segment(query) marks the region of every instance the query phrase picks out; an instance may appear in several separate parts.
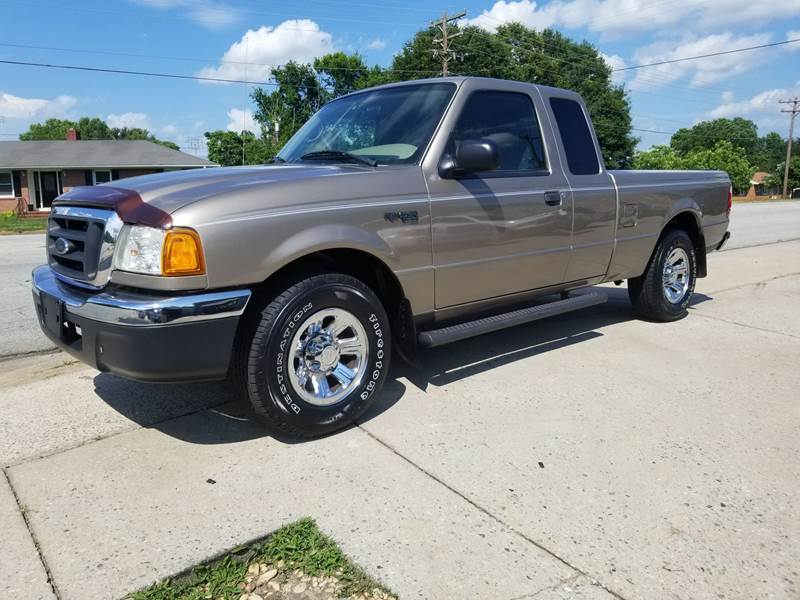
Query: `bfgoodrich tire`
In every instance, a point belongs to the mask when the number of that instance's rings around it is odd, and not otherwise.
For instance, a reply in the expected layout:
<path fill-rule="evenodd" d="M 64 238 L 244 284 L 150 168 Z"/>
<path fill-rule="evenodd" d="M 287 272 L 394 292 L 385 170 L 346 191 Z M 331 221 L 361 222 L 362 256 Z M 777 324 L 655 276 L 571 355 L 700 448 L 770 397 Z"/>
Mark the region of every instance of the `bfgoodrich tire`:
<path fill-rule="evenodd" d="M 309 438 L 327 434 L 351 424 L 368 409 L 380 392 L 388 372 L 391 348 L 390 327 L 383 306 L 371 289 L 362 282 L 348 275 L 331 273 L 310 277 L 291 285 L 265 306 L 254 326 L 240 339 L 239 389 L 245 392 L 256 415 L 270 427 L 290 436 Z"/>
<path fill-rule="evenodd" d="M 688 307 L 696 284 L 696 257 L 693 242 L 684 230 L 669 230 L 660 240 L 644 274 L 628 281 L 628 290 L 630 299 L 637 314 L 645 319 L 664 322 L 673 321 L 683 318 L 688 314 Z"/>

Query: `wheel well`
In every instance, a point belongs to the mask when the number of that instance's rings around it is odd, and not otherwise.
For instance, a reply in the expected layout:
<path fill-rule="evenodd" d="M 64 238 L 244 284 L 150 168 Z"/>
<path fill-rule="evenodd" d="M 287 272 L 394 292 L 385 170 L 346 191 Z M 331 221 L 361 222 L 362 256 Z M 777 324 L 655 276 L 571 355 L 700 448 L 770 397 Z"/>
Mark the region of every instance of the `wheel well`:
<path fill-rule="evenodd" d="M 371 288 L 380 300 L 389 318 L 396 347 L 403 358 L 411 360 L 416 353 L 416 335 L 410 305 L 396 276 L 382 260 L 365 251 L 343 248 L 337 248 L 312 253 L 292 261 L 271 275 L 265 281 L 253 287 L 254 300 L 248 308 L 248 312 L 257 314 L 283 289 L 293 281 L 326 272 L 336 272 L 346 274 L 359 279 Z"/>
<path fill-rule="evenodd" d="M 697 264 L 697 276 L 701 278 L 706 276 L 707 272 L 706 251 L 704 236 L 695 216 L 689 212 L 682 212 L 671 219 L 667 224 L 662 231 L 662 237 L 666 231 L 673 229 L 679 229 L 685 231 L 689 236 L 694 246 Z"/>

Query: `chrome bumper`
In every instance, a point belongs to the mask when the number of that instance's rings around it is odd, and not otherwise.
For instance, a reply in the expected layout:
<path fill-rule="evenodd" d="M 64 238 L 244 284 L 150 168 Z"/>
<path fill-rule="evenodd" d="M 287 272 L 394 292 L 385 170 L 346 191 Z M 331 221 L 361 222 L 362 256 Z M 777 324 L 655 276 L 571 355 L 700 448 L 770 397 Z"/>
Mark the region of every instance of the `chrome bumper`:
<path fill-rule="evenodd" d="M 46 264 L 35 269 L 32 274 L 32 290 L 36 300 L 43 293 L 62 302 L 67 313 L 90 320 L 116 325 L 133 326 L 147 326 L 177 324 L 240 316 L 244 311 L 251 295 L 250 290 L 243 289 L 187 295 L 165 296 L 155 294 L 149 295 L 117 289 L 95 292 L 79 289 L 61 282 Z"/>

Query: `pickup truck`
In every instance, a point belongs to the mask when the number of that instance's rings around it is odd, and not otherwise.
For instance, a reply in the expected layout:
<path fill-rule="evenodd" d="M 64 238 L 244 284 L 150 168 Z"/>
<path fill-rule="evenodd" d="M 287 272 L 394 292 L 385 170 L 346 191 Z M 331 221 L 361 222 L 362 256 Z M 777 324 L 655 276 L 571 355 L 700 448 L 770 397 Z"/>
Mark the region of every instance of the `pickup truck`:
<path fill-rule="evenodd" d="M 634 312 L 648 321 L 671 321 L 685 317 L 697 278 L 706 276 L 707 254 L 726 243 L 731 205 L 731 184 L 725 172 L 607 170 L 584 102 L 575 92 L 513 81 L 454 77 L 391 84 L 361 91 L 330 101 L 299 130 L 268 165 L 169 172 L 69 190 L 53 203 L 47 230 L 47 263 L 32 272 L 33 296 L 42 330 L 61 348 L 99 370 L 151 383 L 230 379 L 261 420 L 282 433 L 304 437 L 320 436 L 352 423 L 375 401 L 387 376 L 392 353 L 414 364 L 420 350 L 601 303 L 606 295 L 590 286 L 626 280 Z"/>

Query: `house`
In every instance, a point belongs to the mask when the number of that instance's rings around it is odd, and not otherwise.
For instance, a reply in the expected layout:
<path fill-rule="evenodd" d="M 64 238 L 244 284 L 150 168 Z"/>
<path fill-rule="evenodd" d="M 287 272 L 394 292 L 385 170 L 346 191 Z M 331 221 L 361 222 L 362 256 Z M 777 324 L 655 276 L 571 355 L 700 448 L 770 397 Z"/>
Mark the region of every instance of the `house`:
<path fill-rule="evenodd" d="M 66 141 L 0 141 L 0 212 L 14 211 L 20 214 L 48 210 L 53 200 L 60 194 L 74 187 L 100 184 L 129 177 L 166 171 L 219 166 L 209 161 L 144 140 L 78 140 L 71 130 Z"/>
<path fill-rule="evenodd" d="M 777 187 L 773 186 L 767 186 L 766 181 L 770 176 L 770 173 L 764 172 L 757 172 L 751 177 L 750 186 L 746 195 L 746 200 L 754 200 L 760 197 L 779 195 L 781 194 L 781 190 Z"/>

